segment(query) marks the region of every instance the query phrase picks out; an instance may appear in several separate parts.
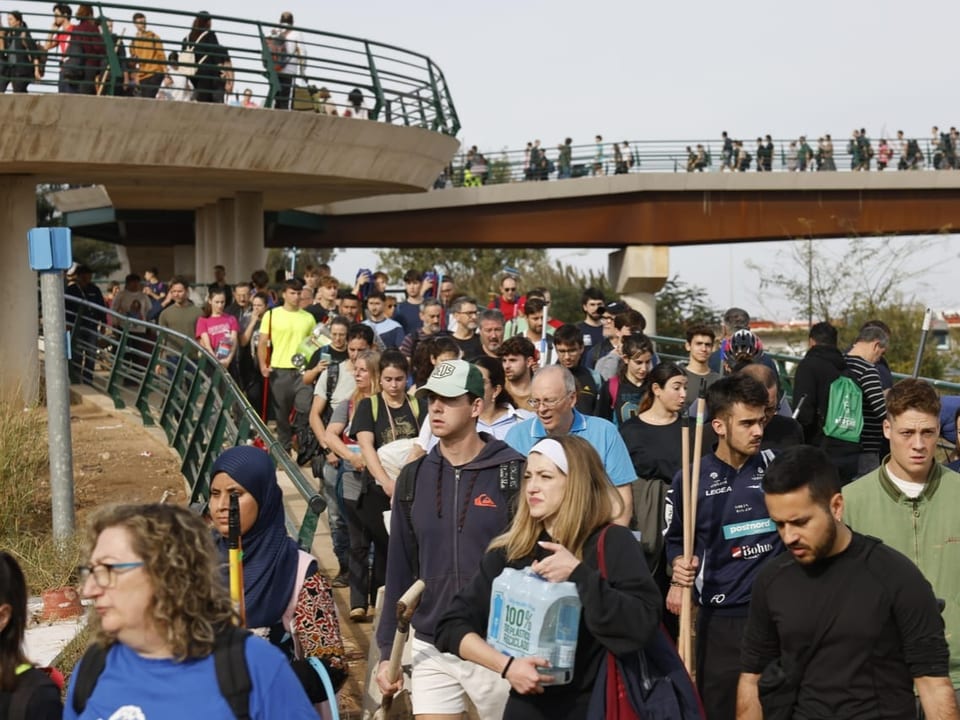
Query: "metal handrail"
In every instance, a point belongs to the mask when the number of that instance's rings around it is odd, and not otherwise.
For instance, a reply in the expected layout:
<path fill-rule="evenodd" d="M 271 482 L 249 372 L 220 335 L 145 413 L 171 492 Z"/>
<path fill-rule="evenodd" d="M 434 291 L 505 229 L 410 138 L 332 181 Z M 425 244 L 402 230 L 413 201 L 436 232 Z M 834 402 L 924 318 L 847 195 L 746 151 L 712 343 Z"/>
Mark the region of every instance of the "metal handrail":
<path fill-rule="evenodd" d="M 776 364 L 782 389 L 786 398 L 792 403 L 792 393 L 793 383 L 796 367 L 803 358 L 787 353 L 772 352 L 764 349 L 764 354 L 772 359 Z M 675 362 L 688 360 L 688 355 L 685 351 L 685 339 L 665 336 L 649 336 L 657 345 L 657 353 L 661 359 Z M 960 383 L 931 378 L 921 378 L 939 391 L 949 394 L 960 394 Z M 903 373 L 893 373 L 894 380 L 900 380 L 912 377 L 912 375 Z M 678 348 L 678 352 L 673 352 L 672 348 Z"/>
<path fill-rule="evenodd" d="M 145 426 L 159 426 L 164 432 L 169 444 L 181 457 L 181 470 L 190 488 L 190 503 L 205 504 L 209 499 L 210 469 L 219 454 L 228 447 L 257 442 L 271 455 L 278 469 L 286 474 L 306 502 L 306 512 L 297 529 L 293 520 L 288 518 L 301 547 L 308 549 L 312 544 L 320 513 L 325 509 L 326 503 L 250 404 L 242 390 L 215 358 L 192 338 L 152 323 L 130 318 L 95 304 L 67 295 L 67 328 L 72 327 L 70 370 L 72 382 L 82 382 L 110 397 L 117 408 L 131 407 L 137 410 Z"/>
<path fill-rule="evenodd" d="M 457 187 L 474 185 L 560 179 L 559 146 L 540 147 L 548 160 L 547 172 L 528 168 L 528 149 L 506 149 L 481 153 L 485 161 L 483 177 L 477 181 L 477 164 L 475 156 L 466 148 L 453 160 L 447 174 L 448 184 Z M 626 173 L 649 172 L 687 173 L 688 148 L 704 147 L 709 161 L 703 172 L 720 172 L 723 166 L 722 145 L 717 139 L 626 140 L 628 148 L 624 153 Z M 616 174 L 613 145 L 622 145 L 622 140 L 603 141 L 602 158 L 598 160 L 597 143 L 571 145 L 570 178 Z M 773 139 L 772 172 L 790 172 L 790 147 L 791 139 Z M 837 172 L 853 172 L 853 158 L 845 140 L 833 140 L 833 159 Z M 934 169 L 934 159 L 939 153 L 931 137 L 917 141 L 923 158 L 909 170 Z M 894 153 L 887 167 L 887 171 L 897 171 L 900 157 L 899 140 L 887 138 Z M 758 165 L 755 140 L 745 141 L 744 145 L 751 156 L 751 163 L 746 172 L 756 173 Z M 876 171 L 878 138 L 870 138 L 874 155 L 868 169 Z M 960 167 L 957 148 L 942 165 Z M 816 171 L 817 163 L 811 160 L 806 171 Z M 816 137 L 807 142 L 816 153 L 817 141 Z M 598 163 L 601 169 L 599 173 L 594 170 Z"/>
<path fill-rule="evenodd" d="M 289 103 L 296 109 L 343 116 L 357 114 L 348 99 L 352 91 L 359 90 L 370 119 L 396 124 L 420 127 L 455 136 L 461 127 L 443 73 L 428 56 L 384 43 L 296 26 L 281 26 L 276 23 L 211 14 L 211 26 L 231 63 L 221 68 L 224 77 L 233 79 L 233 92 L 224 99 L 238 105 L 243 92 L 250 89 L 252 98 L 265 108 L 275 107 L 283 84 L 275 66 L 281 58 L 272 58 L 269 43 L 272 34 L 285 29 L 300 34 L 302 55 L 290 60 L 296 71 Z M 165 8 L 104 2 L 91 4 L 100 33 L 89 38 L 103 43 L 103 53 L 89 51 L 75 56 L 94 65 L 97 72 L 73 83 L 73 90 L 89 94 L 120 95 L 131 89 L 120 80 L 130 68 L 130 47 L 136 32 L 131 19 L 136 11 L 147 16 L 148 29 L 160 36 L 164 55 L 182 51 L 196 13 Z M 50 36 L 52 18 L 49 1 L 24 0 L 19 5 L 34 41 L 46 45 Z M 59 65 L 68 57 L 56 45 L 46 53 L 30 54 L 30 62 L 41 57 L 46 70 L 42 81 L 31 80 L 30 92 L 55 92 L 62 79 Z M 201 65 L 196 54 L 193 62 L 166 66 L 165 76 L 175 81 L 171 93 L 185 83 L 190 90 L 190 78 Z M 406 114 L 407 98 L 422 98 L 414 113 Z M 328 91 L 330 99 L 323 99 L 321 89 Z M 108 31 L 108 19 L 113 21 L 113 32 Z M 127 62 L 115 51 L 121 47 Z"/>

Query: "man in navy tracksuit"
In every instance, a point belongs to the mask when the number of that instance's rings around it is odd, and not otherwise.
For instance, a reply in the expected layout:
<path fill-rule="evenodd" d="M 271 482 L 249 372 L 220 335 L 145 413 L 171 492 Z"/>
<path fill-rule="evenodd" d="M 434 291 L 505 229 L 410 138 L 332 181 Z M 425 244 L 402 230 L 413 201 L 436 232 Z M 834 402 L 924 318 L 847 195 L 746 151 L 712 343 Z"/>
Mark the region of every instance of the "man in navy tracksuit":
<path fill-rule="evenodd" d="M 708 414 L 719 441 L 715 453 L 701 458 L 693 554 L 690 563 L 683 559 L 682 483 L 678 472 L 667 498 L 666 554 L 673 569 L 671 588 L 667 598 L 667 609 L 679 615 L 683 587 L 693 585 L 695 602 L 700 606 L 697 623 L 696 671 L 698 688 L 711 720 L 734 720 L 736 716 L 736 695 L 740 664 L 739 654 L 743 630 L 746 624 L 753 581 L 765 560 L 783 550 L 776 527 L 768 516 L 761 485 L 765 468 L 774 455 L 769 451 L 760 451 L 765 421 L 764 411 L 768 394 L 762 383 L 747 375 L 735 374 L 715 382 L 707 392 Z"/>
<path fill-rule="evenodd" d="M 459 360 L 440 363 L 417 394 L 428 397 L 431 428 L 439 442 L 419 465 L 411 464 L 402 472 L 395 491 L 391 522 L 384 606 L 376 638 L 382 658 L 375 678 L 383 694 L 392 695 L 402 687 L 402 680 L 390 684 L 386 670 L 396 627 L 395 607 L 399 598 L 418 577 L 427 585 L 411 623 L 414 629 L 411 689 L 414 715 L 460 715 L 465 711 L 464 694 L 468 694 L 482 717 L 501 717 L 509 690 L 509 683 L 490 670 L 437 650 L 433 643 L 436 625 L 448 601 L 473 577 L 491 540 L 506 530 L 512 517 L 508 509 L 511 488 L 518 491 L 524 457 L 503 442 L 475 430 L 484 395 L 484 379 L 477 366 Z M 414 491 L 412 502 L 408 499 L 411 479 Z"/>

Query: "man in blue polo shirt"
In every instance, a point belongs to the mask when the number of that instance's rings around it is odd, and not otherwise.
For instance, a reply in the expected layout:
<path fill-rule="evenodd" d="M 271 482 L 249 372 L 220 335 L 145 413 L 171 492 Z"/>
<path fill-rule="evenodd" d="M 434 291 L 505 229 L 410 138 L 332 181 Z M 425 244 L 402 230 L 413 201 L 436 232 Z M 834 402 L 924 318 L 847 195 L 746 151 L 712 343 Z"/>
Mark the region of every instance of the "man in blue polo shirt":
<path fill-rule="evenodd" d="M 597 451 L 612 482 L 616 487 L 623 501 L 623 512 L 613 521 L 628 527 L 632 513 L 632 497 L 631 484 L 637 477 L 627 449 L 615 426 L 610 422 L 601 418 L 584 415 L 575 409 L 577 398 L 576 380 L 569 370 L 561 366 L 552 365 L 538 370 L 532 382 L 529 404 L 537 416 L 512 426 L 505 438 L 506 443 L 525 456 L 538 441 L 549 435 L 578 435 L 588 441 Z"/>

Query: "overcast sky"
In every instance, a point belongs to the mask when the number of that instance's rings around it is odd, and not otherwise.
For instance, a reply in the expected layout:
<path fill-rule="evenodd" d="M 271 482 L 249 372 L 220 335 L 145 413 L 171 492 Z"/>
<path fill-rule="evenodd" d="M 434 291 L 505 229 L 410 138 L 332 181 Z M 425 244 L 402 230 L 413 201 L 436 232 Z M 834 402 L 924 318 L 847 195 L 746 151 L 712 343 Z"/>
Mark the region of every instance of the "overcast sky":
<path fill-rule="evenodd" d="M 956 115 L 955 48 L 950 31 L 957 26 L 957 4 L 943 1 L 853 3 L 818 0 L 799 3 L 689 1 L 656 3 L 633 0 L 488 0 L 478 3 L 425 0 L 357 0 L 353 2 L 317 3 L 313 0 L 281 0 L 282 6 L 242 0 L 202 0 L 200 4 L 214 13 L 276 21 L 282 9 L 294 12 L 297 25 L 393 44 L 428 55 L 444 70 L 462 123 L 461 142 L 489 151 L 520 148 L 535 137 L 551 148 L 567 136 L 582 144 L 598 133 L 609 139 L 717 139 L 722 129 L 747 140 L 768 133 L 780 138 L 831 133 L 837 142 L 848 137 L 852 128 L 864 126 L 874 140 L 902 129 L 909 135 L 926 138 L 932 125 L 960 124 Z M 776 243 L 671 250 L 671 271 L 690 283 L 706 287 L 717 305 L 738 304 L 759 309 L 756 274 L 744 268 L 747 256 L 761 264 L 776 264 Z M 941 271 L 931 277 L 932 290 L 920 292 L 924 301 L 942 308 L 960 306 L 948 278 L 960 270 L 954 243 L 948 242 Z M 340 251 L 334 270 L 345 277 L 374 262 L 369 252 Z M 580 265 L 606 268 L 606 251 L 573 258 Z M 786 320 L 790 313 L 784 302 L 765 297 L 770 313 Z M 188 9 L 186 3 L 170 0 L 170 6 Z"/>

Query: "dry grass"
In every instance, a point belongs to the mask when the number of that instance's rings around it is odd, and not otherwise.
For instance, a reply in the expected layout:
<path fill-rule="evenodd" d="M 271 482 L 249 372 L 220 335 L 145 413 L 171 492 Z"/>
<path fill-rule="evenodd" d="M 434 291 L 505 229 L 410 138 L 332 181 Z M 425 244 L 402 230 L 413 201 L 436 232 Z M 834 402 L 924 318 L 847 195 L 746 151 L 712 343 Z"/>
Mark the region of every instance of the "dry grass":
<path fill-rule="evenodd" d="M 16 556 L 26 574 L 30 592 L 37 593 L 44 589 L 69 584 L 73 579 L 73 570 L 79 563 L 79 542 L 74 538 L 56 544 L 51 537 L 51 513 L 49 503 L 49 470 L 46 414 L 41 408 L 25 408 L 14 402 L 0 400 L 0 526 L 0 546 Z"/>

